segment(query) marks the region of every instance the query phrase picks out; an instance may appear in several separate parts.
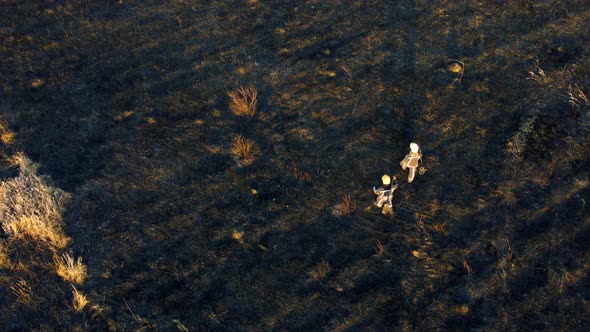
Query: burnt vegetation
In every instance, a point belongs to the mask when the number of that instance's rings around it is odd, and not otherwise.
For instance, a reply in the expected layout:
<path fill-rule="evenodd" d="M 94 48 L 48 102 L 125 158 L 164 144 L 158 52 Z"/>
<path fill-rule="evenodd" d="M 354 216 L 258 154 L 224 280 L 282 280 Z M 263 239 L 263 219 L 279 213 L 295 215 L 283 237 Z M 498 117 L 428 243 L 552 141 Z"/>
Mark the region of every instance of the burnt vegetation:
<path fill-rule="evenodd" d="M 0 0 L 0 217 L 0 326 L 7 330 L 219 330 L 519 330 L 573 331 L 590 327 L 590 186 L 590 3 L 583 1 L 432 1 L 260 0 L 154 1 Z M 394 216 L 384 216 L 373 204 L 372 188 L 385 173 L 402 179 L 394 197 Z M 412 140 L 419 143 L 424 155 L 422 170 L 409 185 L 398 165 Z"/>

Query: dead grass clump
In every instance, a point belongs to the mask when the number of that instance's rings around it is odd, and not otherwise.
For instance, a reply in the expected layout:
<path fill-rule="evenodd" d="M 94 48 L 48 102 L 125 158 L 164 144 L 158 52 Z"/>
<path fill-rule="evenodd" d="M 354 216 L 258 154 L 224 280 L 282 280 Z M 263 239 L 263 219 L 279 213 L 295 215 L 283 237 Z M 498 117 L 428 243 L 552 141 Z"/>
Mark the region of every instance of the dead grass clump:
<path fill-rule="evenodd" d="M 377 241 L 376 244 L 375 252 L 377 256 L 381 257 L 385 252 L 385 247 L 381 241 Z"/>
<path fill-rule="evenodd" d="M 82 284 L 85 280 L 87 276 L 87 268 L 82 262 L 81 256 L 75 261 L 71 255 L 66 253 L 60 258 L 56 256 L 54 259 L 57 274 L 65 281 L 75 284 Z"/>
<path fill-rule="evenodd" d="M 569 87 L 568 97 L 568 101 L 570 104 L 574 109 L 578 109 L 584 106 L 590 106 L 590 100 L 582 90 L 579 86 L 575 85 Z"/>
<path fill-rule="evenodd" d="M 345 194 L 347 195 L 344 195 L 341 202 L 335 205 L 333 212 L 334 215 L 339 216 L 347 216 L 353 213 L 356 209 L 356 204 L 353 200 L 352 198 L 349 194 Z"/>
<path fill-rule="evenodd" d="M 468 314 L 469 312 L 469 306 L 467 305 L 456 305 L 452 307 L 452 312 L 456 315 L 464 316 Z"/>
<path fill-rule="evenodd" d="M 324 260 L 321 261 L 321 262 L 316 265 L 316 266 L 310 273 L 311 276 L 314 280 L 319 281 L 323 280 L 331 270 L 331 265 L 330 267 L 329 263 Z"/>
<path fill-rule="evenodd" d="M 241 116 L 252 117 L 256 113 L 257 107 L 257 92 L 256 88 L 252 87 L 241 87 L 236 90 L 228 93 L 230 100 L 229 109 L 236 115 Z"/>
<path fill-rule="evenodd" d="M 72 301 L 72 310 L 76 312 L 79 312 L 83 310 L 89 302 L 85 295 L 77 290 L 75 286 L 72 285 L 73 290 L 72 293 L 73 296 Z"/>
<path fill-rule="evenodd" d="M 62 214 L 69 199 L 69 195 L 63 191 L 49 185 L 47 179 L 36 174 L 37 166 L 22 154 L 17 154 L 12 161 L 20 168 L 20 176 L 0 182 L 0 225 L 5 233 L 13 238 L 21 240 L 28 238 L 47 244 L 51 249 L 64 248 L 70 240 L 63 231 Z"/>
<path fill-rule="evenodd" d="M 538 59 L 534 62 L 534 67 L 531 71 L 527 72 L 529 73 L 529 77 L 527 79 L 536 81 L 540 84 L 545 84 L 551 81 L 543 69 L 540 68 Z"/>
<path fill-rule="evenodd" d="M 0 139 L 4 144 L 9 145 L 14 143 L 16 134 L 9 129 L 7 122 L 0 118 Z"/>
<path fill-rule="evenodd" d="M 231 144 L 231 153 L 232 155 L 246 164 L 250 164 L 254 159 L 257 153 L 253 139 L 246 138 L 238 134 L 233 140 Z"/>
<path fill-rule="evenodd" d="M 467 272 L 469 276 L 473 275 L 474 271 L 475 272 L 468 262 L 464 259 L 463 260 L 463 266 L 466 271 Z"/>

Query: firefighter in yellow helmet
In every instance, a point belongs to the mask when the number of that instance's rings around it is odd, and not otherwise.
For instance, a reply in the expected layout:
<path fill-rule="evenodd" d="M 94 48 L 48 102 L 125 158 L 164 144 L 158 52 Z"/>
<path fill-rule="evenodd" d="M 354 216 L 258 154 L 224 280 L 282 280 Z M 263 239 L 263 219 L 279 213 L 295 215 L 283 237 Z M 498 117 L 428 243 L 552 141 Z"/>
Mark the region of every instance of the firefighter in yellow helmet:
<path fill-rule="evenodd" d="M 411 183 L 414 179 L 416 172 L 422 157 L 422 153 L 418 145 L 418 144 L 412 142 L 410 145 L 410 151 L 400 163 L 403 170 L 406 170 L 406 168 L 409 168 L 408 183 Z"/>
<path fill-rule="evenodd" d="M 393 196 L 393 192 L 398 188 L 398 184 L 394 175 L 392 180 L 388 175 L 382 175 L 382 187 L 378 188 L 373 187 L 373 191 L 377 198 L 374 205 L 379 208 L 383 208 L 382 213 L 384 215 L 389 213 L 393 214 L 393 206 L 392 202 Z"/>

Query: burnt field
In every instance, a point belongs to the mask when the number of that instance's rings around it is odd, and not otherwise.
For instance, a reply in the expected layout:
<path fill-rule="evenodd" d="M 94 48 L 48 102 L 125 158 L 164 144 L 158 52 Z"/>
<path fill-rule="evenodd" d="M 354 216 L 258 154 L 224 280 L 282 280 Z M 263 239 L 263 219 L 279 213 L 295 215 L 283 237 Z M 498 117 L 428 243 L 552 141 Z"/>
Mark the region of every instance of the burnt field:
<path fill-rule="evenodd" d="M 265 330 L 396 331 L 460 330 L 581 331 L 590 326 L 590 88 L 590 3 L 583 1 L 338 1 L 243 0 L 239 1 L 0 1 L 0 199 L 0 325 L 4 330 L 189 331 Z M 384 215 L 372 205 L 382 174 L 396 175 L 400 185 L 394 196 L 394 215 Z M 412 141 L 419 143 L 423 153 L 423 170 L 411 184 L 399 166 Z"/>

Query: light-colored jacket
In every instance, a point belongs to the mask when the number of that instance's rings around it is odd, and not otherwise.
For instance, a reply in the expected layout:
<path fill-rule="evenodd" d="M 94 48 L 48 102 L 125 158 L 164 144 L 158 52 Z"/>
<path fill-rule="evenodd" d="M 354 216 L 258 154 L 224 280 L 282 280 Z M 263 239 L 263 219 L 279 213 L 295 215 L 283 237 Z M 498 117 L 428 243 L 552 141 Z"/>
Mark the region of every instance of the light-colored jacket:
<path fill-rule="evenodd" d="M 409 152 L 405 157 L 400 163 L 400 166 L 404 169 L 408 167 L 411 168 L 416 168 L 419 166 L 419 162 L 422 156 L 422 153 L 419 149 L 418 153 Z"/>

